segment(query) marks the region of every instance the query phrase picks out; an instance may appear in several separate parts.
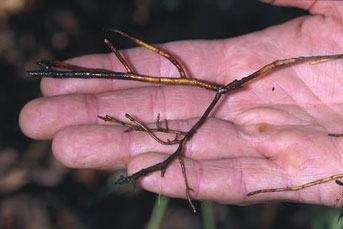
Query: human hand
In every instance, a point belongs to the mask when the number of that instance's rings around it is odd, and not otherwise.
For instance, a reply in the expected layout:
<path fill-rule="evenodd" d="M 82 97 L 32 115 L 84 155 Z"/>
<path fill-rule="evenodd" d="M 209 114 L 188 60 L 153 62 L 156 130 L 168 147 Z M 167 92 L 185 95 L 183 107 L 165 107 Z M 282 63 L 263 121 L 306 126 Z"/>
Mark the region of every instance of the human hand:
<path fill-rule="evenodd" d="M 291 186 L 305 183 L 341 172 L 342 139 L 328 137 L 327 132 L 340 132 L 342 120 L 340 104 L 343 96 L 341 78 L 343 62 L 339 60 L 315 65 L 303 64 L 276 71 L 250 83 L 243 89 L 224 97 L 212 115 L 187 144 L 184 152 L 187 174 L 194 198 L 211 200 L 227 203 L 241 204 L 269 200 L 288 200 L 331 205 L 340 194 L 340 186 L 333 184 L 320 185 L 298 192 L 269 193 L 248 197 L 247 193 L 258 189 Z M 129 81 L 108 80 L 52 79 L 44 78 L 40 84 L 44 97 L 33 100 L 24 107 L 20 116 L 20 126 L 27 136 L 37 139 L 53 139 L 53 150 L 55 157 L 67 166 L 76 168 L 111 169 L 128 168 L 129 174 L 164 160 L 176 147 L 159 145 L 144 132 L 124 132 L 125 127 L 108 125 L 97 119 L 97 115 L 110 115 L 120 119 L 128 112 L 146 123 L 154 123 L 158 113 L 169 120 L 169 127 L 187 131 L 202 114 L 214 96 L 213 92 L 197 88 L 178 86 L 159 86 Z M 343 49 L 340 43 L 343 33 L 342 8 L 338 8 L 339 2 L 318 1 L 311 9 L 313 15 L 299 18 L 290 22 L 259 32 L 227 40 L 174 42 L 162 46 L 183 60 L 190 77 L 225 84 L 240 78 L 277 59 L 293 57 L 342 53 Z M 148 190 L 174 197 L 185 197 L 185 188 L 180 166 L 174 162 L 167 170 L 163 180 L 157 172 L 141 179 L 141 185 Z M 123 51 L 137 72 L 157 76 L 177 76 L 176 69 L 166 60 L 141 48 Z M 121 70 L 120 64 L 112 54 L 86 56 L 71 60 L 71 63 L 88 67 Z M 280 1 L 280 4 L 297 4 L 301 7 L 308 7 L 311 2 Z"/>

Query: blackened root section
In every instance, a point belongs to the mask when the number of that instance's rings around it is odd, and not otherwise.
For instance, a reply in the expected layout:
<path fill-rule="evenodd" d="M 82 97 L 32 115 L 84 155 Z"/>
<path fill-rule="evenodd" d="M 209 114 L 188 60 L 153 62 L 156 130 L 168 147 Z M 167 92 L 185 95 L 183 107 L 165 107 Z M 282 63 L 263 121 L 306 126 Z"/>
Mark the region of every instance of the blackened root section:
<path fill-rule="evenodd" d="M 184 146 L 188 140 L 192 137 L 205 121 L 221 97 L 224 92 L 217 92 L 213 100 L 204 113 L 201 117 L 188 132 L 186 132 L 185 136 L 180 140 L 179 145 L 176 151 L 172 154 L 164 161 L 143 169 L 129 176 L 121 176 L 116 182 L 116 184 L 120 184 L 133 183 L 138 179 L 156 171 L 161 171 L 161 176 L 163 176 L 168 166 L 177 158 L 178 158 L 182 171 L 185 183 L 186 188 L 185 193 L 188 200 L 194 212 L 197 212 L 192 202 L 192 198 L 191 191 L 193 191 L 189 184 L 186 172 L 186 168 L 183 160 L 182 151 Z"/>

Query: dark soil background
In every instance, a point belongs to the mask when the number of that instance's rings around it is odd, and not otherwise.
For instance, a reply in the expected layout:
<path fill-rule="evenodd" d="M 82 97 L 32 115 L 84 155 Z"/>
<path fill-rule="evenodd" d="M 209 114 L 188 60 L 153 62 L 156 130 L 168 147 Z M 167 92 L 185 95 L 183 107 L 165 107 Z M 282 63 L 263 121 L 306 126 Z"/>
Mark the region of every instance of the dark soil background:
<path fill-rule="evenodd" d="M 119 174 L 115 171 L 103 172 L 67 169 L 57 162 L 52 156 L 49 142 L 34 141 L 25 137 L 18 128 L 18 117 L 21 107 L 31 99 L 40 96 L 39 81 L 31 79 L 25 74 L 26 70 L 36 68 L 34 63 L 41 59 L 65 59 L 83 54 L 108 52 L 103 42 L 104 34 L 102 28 L 115 28 L 126 32 L 150 43 L 160 43 L 169 41 L 189 39 L 212 39 L 232 37 L 262 29 L 306 14 L 306 12 L 296 9 L 275 7 L 261 3 L 256 0 L 122 0 L 115 1 L 105 0 L 63 0 L 55 1 L 33 0 L 0 0 L 0 103 L 1 107 L 0 142 L 0 228 L 144 228 L 149 219 L 157 195 L 127 186 L 113 186 L 114 181 Z M 242 207 L 214 204 L 217 228 L 338 228 L 337 219 L 340 210 L 308 205 L 271 203 L 252 206 Z M 186 200 L 171 200 L 162 224 L 162 228 L 202 228 L 201 213 L 193 214 Z M 129 41 L 116 37 L 114 41 L 119 48 L 126 48 L 134 46 Z"/>

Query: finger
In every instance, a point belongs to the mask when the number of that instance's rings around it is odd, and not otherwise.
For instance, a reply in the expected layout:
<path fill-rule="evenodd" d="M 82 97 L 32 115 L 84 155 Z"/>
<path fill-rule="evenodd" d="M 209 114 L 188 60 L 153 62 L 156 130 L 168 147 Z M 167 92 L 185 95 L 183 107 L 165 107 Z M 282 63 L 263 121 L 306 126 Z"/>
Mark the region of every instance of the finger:
<path fill-rule="evenodd" d="M 214 66 L 218 64 L 218 60 L 223 60 L 221 51 L 224 47 L 224 42 L 215 41 L 193 41 L 190 47 L 190 42 L 184 41 L 179 42 L 174 42 L 161 45 L 165 50 L 171 50 L 176 57 L 181 60 L 187 60 L 186 70 L 190 76 L 194 76 L 198 79 L 215 81 L 213 75 L 218 76 L 216 68 L 205 66 Z M 41 82 L 41 89 L 44 95 L 48 96 L 75 93 L 97 93 L 111 91 L 121 89 L 150 86 L 150 84 L 132 81 L 120 80 L 76 79 L 59 79 L 43 78 Z M 178 77 L 178 73 L 176 67 L 171 64 L 167 59 L 142 48 L 136 48 L 122 51 L 128 61 L 137 73 L 147 75 L 162 77 Z M 125 69 L 112 53 L 106 54 L 88 55 L 72 59 L 68 61 L 72 64 L 92 68 L 98 68 L 111 70 L 125 72 Z"/>
<path fill-rule="evenodd" d="M 67 96 L 38 98 L 27 103 L 22 109 L 19 116 L 19 124 L 22 131 L 28 137 L 36 139 L 51 139 L 58 130 L 67 126 L 88 123 L 96 123 L 97 115 L 95 104 L 95 98 L 91 96 L 81 95 L 73 95 L 71 98 Z"/>
<path fill-rule="evenodd" d="M 63 129 L 53 138 L 52 149 L 54 156 L 62 163 L 66 166 L 72 168 L 83 168 L 106 169 L 116 169 L 123 168 L 127 164 L 130 136 L 129 134 L 123 132 L 124 128 L 119 127 L 103 126 L 93 125 L 89 125 L 85 126 L 75 126 Z"/>
<path fill-rule="evenodd" d="M 65 128 L 58 132 L 53 141 L 53 150 L 55 157 L 65 165 L 72 168 L 109 169 L 113 169 L 126 167 L 131 158 L 137 155 L 148 152 L 159 152 L 169 154 L 174 153 L 178 145 L 168 146 L 162 145 L 153 140 L 147 133 L 135 131 L 124 132 L 125 128 L 119 126 L 97 125 L 85 125 Z M 253 146 L 240 137 L 238 130 L 234 125 L 226 122 L 214 119 L 209 119 L 197 133 L 185 146 L 184 155 L 191 158 L 199 160 L 216 159 L 230 157 L 263 157 L 255 152 Z M 173 128 L 189 129 L 195 120 L 189 121 L 171 121 L 168 127 Z M 165 134 L 160 138 L 165 139 L 176 137 L 172 134 Z"/>
<path fill-rule="evenodd" d="M 109 115 L 124 121 L 128 121 L 125 117 L 126 112 L 144 123 L 154 123 L 159 113 L 162 120 L 186 120 L 194 118 L 197 119 L 203 114 L 213 98 L 214 93 L 209 91 L 202 91 L 201 89 L 173 86 L 168 87 L 159 87 L 132 89 L 128 90 L 105 93 L 97 95 L 84 95 L 78 94 L 50 97 L 45 97 L 36 99 L 30 102 L 22 109 L 19 119 L 19 123 L 23 133 L 32 138 L 37 139 L 51 139 L 57 131 L 67 126 L 76 125 L 94 124 L 99 123 L 104 124 L 104 121 L 97 118 L 98 114 L 102 116 Z M 265 102 L 261 102 L 255 97 L 253 101 L 247 94 L 250 91 L 246 91 L 239 94 L 239 96 L 231 95 L 228 100 L 222 99 L 212 113 L 210 117 L 231 121 L 238 124 L 242 129 L 244 125 L 247 133 L 252 136 L 265 136 L 273 131 L 272 125 L 301 125 L 307 116 L 293 115 L 289 113 L 289 109 L 298 110 L 291 106 L 277 105 L 266 107 L 264 106 Z M 242 97 L 241 101 L 236 100 L 237 97 Z M 283 98 L 283 102 L 287 101 Z M 271 125 L 264 125 L 267 123 Z"/>
<path fill-rule="evenodd" d="M 162 87 L 144 88 L 119 91 L 97 95 L 82 95 L 78 94 L 50 97 L 45 97 L 36 99 L 28 103 L 22 110 L 20 116 L 20 125 L 24 133 L 30 137 L 40 139 L 47 139 L 52 138 L 55 133 L 62 128 L 71 125 L 76 125 L 103 122 L 96 117 L 99 115 L 109 115 L 123 120 L 125 113 L 135 116 L 140 120 L 146 123 L 153 123 L 159 113 L 161 117 L 174 120 L 179 119 L 186 119 L 194 117 L 199 117 L 204 111 L 210 102 L 213 96 L 213 92 L 193 88 L 173 86 L 171 87 Z M 193 101 L 195 97 L 198 102 Z"/>
<path fill-rule="evenodd" d="M 128 113 L 144 123 L 154 123 L 159 113 L 162 119 L 177 120 L 199 118 L 209 105 L 214 93 L 209 91 L 203 91 L 199 89 L 174 86 L 146 88 L 133 89 L 95 95 L 83 95 L 77 94 L 52 97 L 45 97 L 36 99 L 28 103 L 22 110 L 20 114 L 19 121 L 20 126 L 24 134 L 35 139 L 49 139 L 53 137 L 57 131 L 65 127 L 73 125 L 95 124 L 98 123 L 104 124 L 104 122 L 96 117 L 99 115 L 103 116 L 109 115 L 121 120 L 127 121 L 124 115 Z M 230 96 L 230 105 L 237 108 L 226 107 L 226 103 L 222 104 L 219 102 L 217 108 L 213 111 L 212 116 L 224 120 L 231 120 L 242 125 L 262 124 L 255 127 L 247 127 L 254 137 L 256 132 L 257 135 L 265 134 L 266 125 L 261 125 L 264 123 L 288 125 L 287 124 L 297 125 L 302 123 L 302 119 L 295 117 L 284 111 L 290 107 L 282 108 L 279 106 L 268 108 L 260 108 L 252 109 L 250 104 L 247 105 L 243 102 L 235 102 L 234 96 Z M 258 104 L 257 98 L 253 102 Z M 251 99 L 245 99 L 250 103 Z"/>
<path fill-rule="evenodd" d="M 265 201 L 299 201 L 307 203 L 328 204 L 332 203 L 339 193 L 338 188 L 332 191 L 326 190 L 325 194 L 319 192 L 316 186 L 299 191 L 268 193 L 247 197 L 248 193 L 262 188 L 287 187 L 295 185 L 295 180 L 290 177 L 274 163 L 270 160 L 258 158 L 235 158 L 229 159 L 203 161 L 198 161 L 185 158 L 186 172 L 190 187 L 195 191 L 191 192 L 193 199 L 208 200 L 230 204 L 248 204 Z M 160 172 L 155 172 L 144 177 L 139 181 L 143 188 L 150 191 L 168 196 L 180 198 L 185 198 L 185 187 L 183 175 L 177 161 L 174 161 L 167 169 L 162 179 Z M 155 153 L 139 155 L 130 162 L 127 173 L 131 174 L 143 168 L 153 165 L 166 159 L 167 155 Z M 310 175 L 301 180 L 305 183 L 307 180 L 314 179 Z"/>
<path fill-rule="evenodd" d="M 260 0 L 260 1 L 274 5 L 287 6 L 297 7 L 305 10 L 309 10 L 311 13 L 316 14 L 320 14 L 328 16 L 333 15 L 334 15 L 338 16 L 343 14 L 342 4 L 340 0 L 309 0 L 305 1 L 283 0 Z"/>

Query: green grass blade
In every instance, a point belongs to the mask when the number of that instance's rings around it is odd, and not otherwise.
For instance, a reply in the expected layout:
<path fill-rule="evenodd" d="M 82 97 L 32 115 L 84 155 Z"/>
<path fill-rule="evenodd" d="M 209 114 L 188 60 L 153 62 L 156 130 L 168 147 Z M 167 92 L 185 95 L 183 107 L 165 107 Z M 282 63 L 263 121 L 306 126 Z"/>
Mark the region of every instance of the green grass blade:
<path fill-rule="evenodd" d="M 205 229 L 215 229 L 216 227 L 215 223 L 215 219 L 213 209 L 212 202 L 208 201 L 202 201 L 201 204 L 202 213 L 203 227 Z"/>
<path fill-rule="evenodd" d="M 170 198 L 160 195 L 158 196 L 157 196 L 153 209 L 152 213 L 149 220 L 148 224 L 146 228 L 149 229 L 159 229 L 164 215 Z"/>

